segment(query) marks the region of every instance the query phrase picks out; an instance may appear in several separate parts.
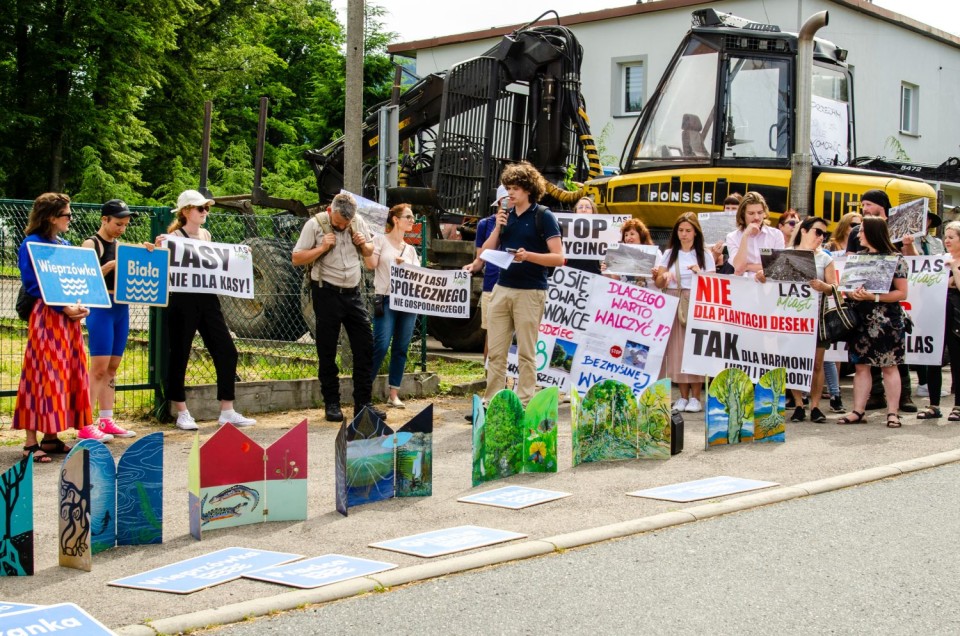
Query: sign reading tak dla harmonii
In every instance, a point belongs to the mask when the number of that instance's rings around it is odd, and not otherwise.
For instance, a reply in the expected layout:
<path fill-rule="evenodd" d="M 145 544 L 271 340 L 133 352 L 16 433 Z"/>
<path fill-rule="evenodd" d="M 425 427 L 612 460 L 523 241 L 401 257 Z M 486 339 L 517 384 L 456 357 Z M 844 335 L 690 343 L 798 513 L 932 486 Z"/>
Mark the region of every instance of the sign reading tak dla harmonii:
<path fill-rule="evenodd" d="M 244 245 L 215 243 L 172 235 L 168 235 L 165 245 L 169 250 L 169 287 L 171 292 L 205 293 L 252 299 L 254 295 L 253 280 L 253 256 L 250 246 Z"/>

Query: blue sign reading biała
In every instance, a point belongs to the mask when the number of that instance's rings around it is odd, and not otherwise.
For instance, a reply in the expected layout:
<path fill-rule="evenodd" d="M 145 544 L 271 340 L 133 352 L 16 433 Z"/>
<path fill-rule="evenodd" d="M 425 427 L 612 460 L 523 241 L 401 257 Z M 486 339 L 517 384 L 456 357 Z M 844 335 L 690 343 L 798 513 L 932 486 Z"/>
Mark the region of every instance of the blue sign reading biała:
<path fill-rule="evenodd" d="M 370 547 L 374 547 L 422 557 L 435 557 L 526 537 L 527 535 L 519 533 L 481 527 L 466 525 L 404 537 L 388 541 L 370 544 Z"/>
<path fill-rule="evenodd" d="M 246 573 L 272 567 L 300 559 L 301 555 L 235 547 L 228 548 L 128 577 L 111 581 L 107 584 L 115 586 L 181 594 L 187 594 L 209 587 L 240 578 Z"/>
<path fill-rule="evenodd" d="M 774 482 L 770 482 L 723 476 L 709 478 L 627 493 L 632 496 L 680 502 L 687 502 L 771 487 L 780 485 Z"/>
<path fill-rule="evenodd" d="M 395 564 L 345 556 L 336 554 L 327 554 L 278 567 L 261 570 L 244 575 L 244 578 L 255 579 L 300 588 L 314 588 L 396 568 Z"/>
<path fill-rule="evenodd" d="M 111 304 L 96 252 L 90 248 L 32 242 L 26 245 L 37 276 L 42 297 L 45 303 L 52 306 L 64 306 L 78 304 L 87 307 L 110 308 Z"/>
<path fill-rule="evenodd" d="M 70 603 L 48 606 L 44 606 L 8 614 L 0 615 L 0 634 L 46 634 L 50 633 L 73 634 L 86 636 L 113 635 L 114 633 L 78 606 Z"/>
<path fill-rule="evenodd" d="M 169 286 L 168 276 L 169 262 L 169 250 L 156 248 L 152 251 L 140 245 L 117 244 L 116 270 L 114 299 L 116 303 L 167 306 Z"/>
<path fill-rule="evenodd" d="M 514 509 L 520 509 L 570 496 L 570 493 L 518 486 L 508 486 L 463 497 L 457 501 Z"/>

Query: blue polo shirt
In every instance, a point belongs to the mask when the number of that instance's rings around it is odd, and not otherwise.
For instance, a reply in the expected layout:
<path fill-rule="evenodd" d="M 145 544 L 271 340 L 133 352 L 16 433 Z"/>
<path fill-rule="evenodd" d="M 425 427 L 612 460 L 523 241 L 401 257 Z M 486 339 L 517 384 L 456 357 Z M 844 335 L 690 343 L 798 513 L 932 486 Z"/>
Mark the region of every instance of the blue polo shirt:
<path fill-rule="evenodd" d="M 556 218 L 550 210 L 544 209 L 542 221 L 543 237 L 537 230 L 535 204 L 531 205 L 525 212 L 518 216 L 514 208 L 509 210 L 506 226 L 500 230 L 500 249 L 524 249 L 532 252 L 549 253 L 546 241 L 554 237 L 561 237 L 561 232 Z M 508 288 L 546 290 L 548 286 L 547 267 L 529 262 L 514 262 L 510 267 L 500 272 L 498 284 Z"/>
<path fill-rule="evenodd" d="M 491 234 L 495 226 L 496 216 L 492 215 L 480 220 L 477 226 L 477 231 L 475 245 L 478 248 L 482 247 L 484 243 Z M 488 262 L 484 262 L 484 275 L 482 291 L 486 292 L 490 292 L 497 283 L 501 269 L 496 266 Z"/>

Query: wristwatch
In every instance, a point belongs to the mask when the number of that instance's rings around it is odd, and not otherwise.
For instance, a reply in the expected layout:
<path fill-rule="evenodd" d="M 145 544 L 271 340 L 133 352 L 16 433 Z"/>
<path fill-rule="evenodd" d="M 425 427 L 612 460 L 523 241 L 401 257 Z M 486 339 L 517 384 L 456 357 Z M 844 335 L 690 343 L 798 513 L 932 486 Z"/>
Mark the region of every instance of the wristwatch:
<path fill-rule="evenodd" d="M 875 295 L 875 301 L 876 303 L 880 303 L 880 295 L 881 294 L 877 293 Z"/>

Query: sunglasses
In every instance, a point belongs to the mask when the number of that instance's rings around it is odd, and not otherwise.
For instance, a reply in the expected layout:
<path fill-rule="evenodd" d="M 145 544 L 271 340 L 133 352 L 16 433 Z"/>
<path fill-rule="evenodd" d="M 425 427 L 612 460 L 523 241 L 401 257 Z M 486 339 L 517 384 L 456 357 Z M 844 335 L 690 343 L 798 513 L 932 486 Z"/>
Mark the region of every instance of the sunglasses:
<path fill-rule="evenodd" d="M 64 214 L 60 214 L 59 213 L 58 218 L 63 218 L 72 219 L 72 213 L 66 213 Z"/>
<path fill-rule="evenodd" d="M 198 211 L 205 212 L 209 212 L 210 210 L 210 206 L 208 205 L 204 205 L 206 206 L 194 206 Z"/>
<path fill-rule="evenodd" d="M 794 219 L 793 219 L 785 222 L 785 225 L 789 225 L 789 226 L 793 227 L 797 225 L 798 221 Z"/>
<path fill-rule="evenodd" d="M 830 233 L 825 230 L 818 228 L 814 228 L 813 230 L 816 234 L 818 237 L 823 238 L 825 237 Z"/>

